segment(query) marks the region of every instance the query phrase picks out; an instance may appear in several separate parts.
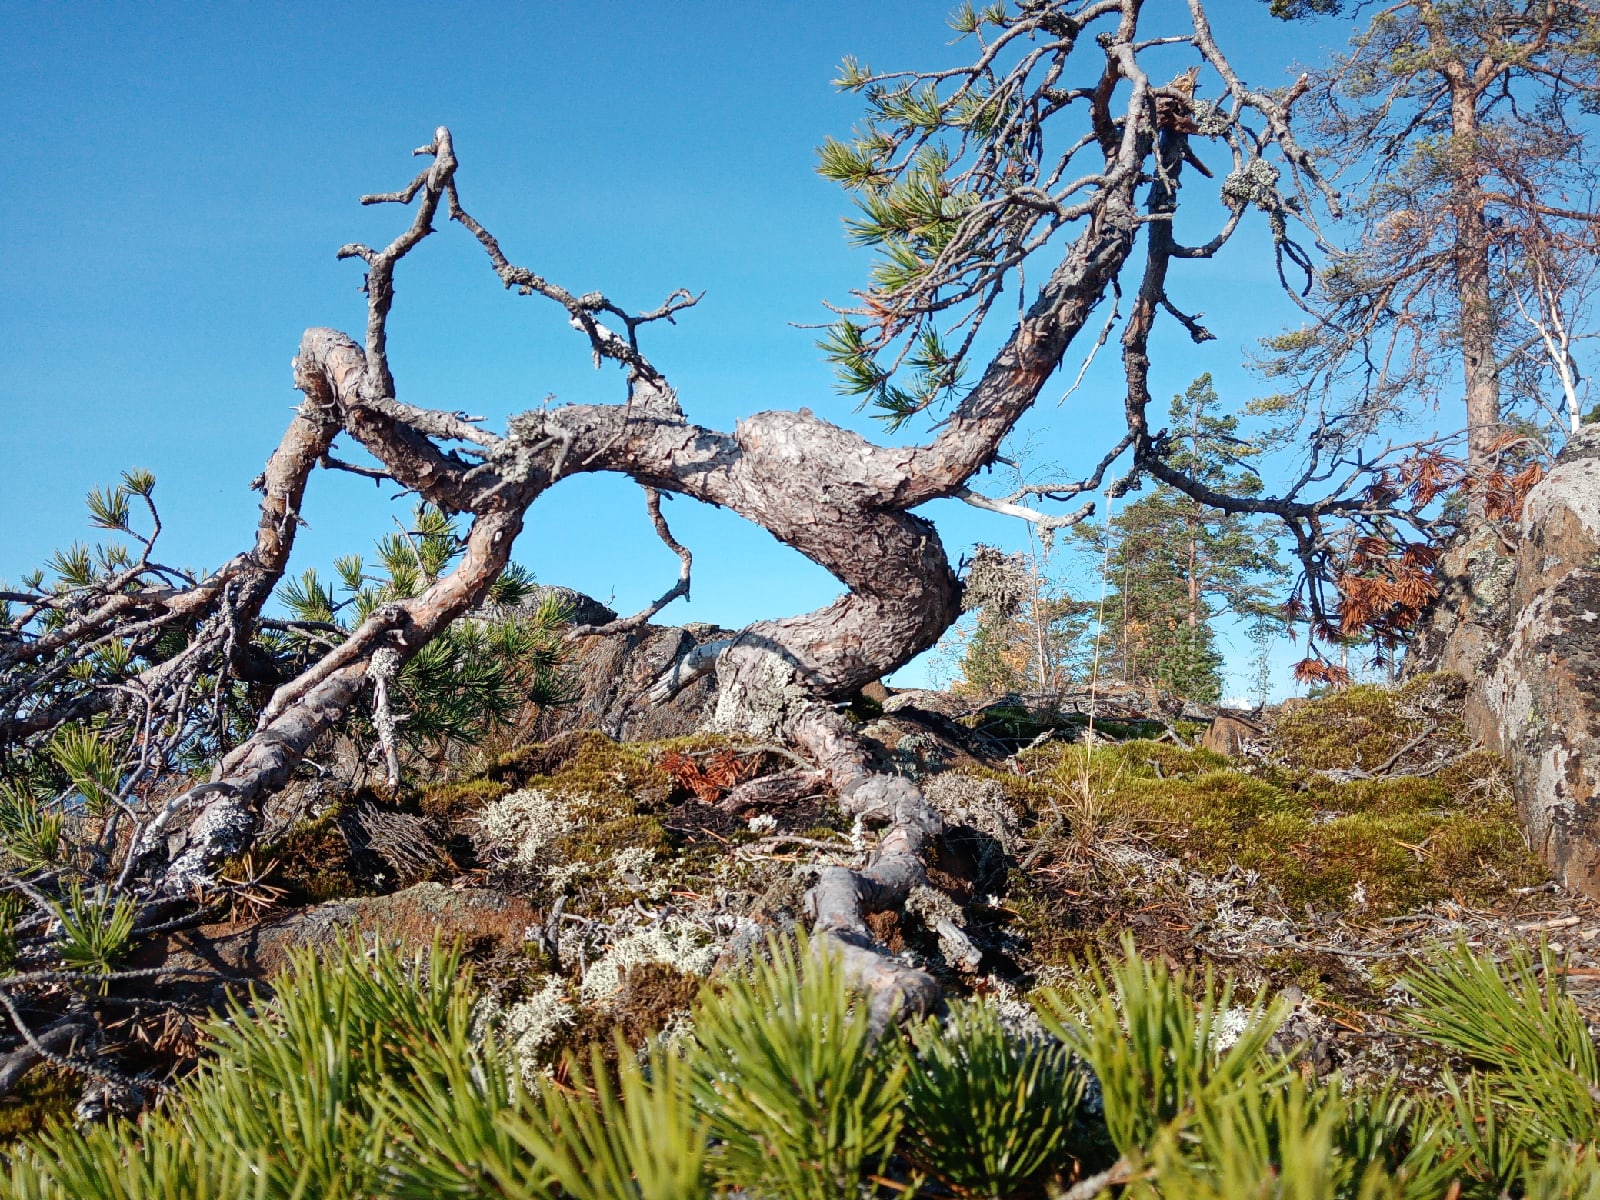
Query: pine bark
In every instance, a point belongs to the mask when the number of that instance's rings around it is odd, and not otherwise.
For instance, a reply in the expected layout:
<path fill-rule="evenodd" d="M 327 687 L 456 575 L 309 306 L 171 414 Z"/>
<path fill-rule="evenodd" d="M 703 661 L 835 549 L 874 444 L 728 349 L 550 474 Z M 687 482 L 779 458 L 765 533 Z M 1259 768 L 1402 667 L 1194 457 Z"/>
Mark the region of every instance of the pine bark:
<path fill-rule="evenodd" d="M 1481 485 L 1496 468 L 1497 443 L 1501 433 L 1501 379 L 1496 353 L 1496 316 L 1491 305 L 1490 238 L 1485 217 L 1482 183 L 1471 167 L 1477 155 L 1466 155 L 1462 173 L 1455 186 L 1456 231 L 1454 252 L 1467 428 L 1468 470 L 1471 478 L 1481 484 L 1469 493 L 1469 516 L 1482 520 L 1488 490 Z M 1478 89 L 1463 70 L 1451 78 L 1452 131 L 1457 141 L 1474 139 L 1478 131 L 1477 109 Z"/>

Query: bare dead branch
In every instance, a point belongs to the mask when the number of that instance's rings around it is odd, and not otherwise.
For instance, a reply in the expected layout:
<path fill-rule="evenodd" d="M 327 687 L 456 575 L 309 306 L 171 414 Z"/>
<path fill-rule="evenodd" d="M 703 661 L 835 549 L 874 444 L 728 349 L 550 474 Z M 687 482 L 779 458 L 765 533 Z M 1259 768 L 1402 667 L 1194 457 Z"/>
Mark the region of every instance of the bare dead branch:
<path fill-rule="evenodd" d="M 632 632 L 641 627 L 674 600 L 689 596 L 692 564 L 692 553 L 674 538 L 661 511 L 661 494 L 656 488 L 646 487 L 644 491 L 648 511 L 658 537 L 680 559 L 680 571 L 677 581 L 655 601 L 634 615 L 598 626 L 590 625 L 574 627 L 567 636 L 573 637 L 592 636 L 610 636 Z"/>

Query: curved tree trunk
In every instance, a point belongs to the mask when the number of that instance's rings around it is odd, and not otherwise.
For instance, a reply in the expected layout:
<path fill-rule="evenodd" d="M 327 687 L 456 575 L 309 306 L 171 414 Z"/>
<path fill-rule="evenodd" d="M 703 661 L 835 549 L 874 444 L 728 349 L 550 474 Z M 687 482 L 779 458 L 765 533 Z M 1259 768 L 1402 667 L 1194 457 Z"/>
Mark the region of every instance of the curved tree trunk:
<path fill-rule="evenodd" d="M 319 416 L 358 439 L 396 482 L 446 511 L 473 514 L 468 551 L 454 571 L 417 598 L 383 606 L 319 663 L 273 696 L 254 735 L 220 762 L 211 782 L 174 801 L 145 835 L 153 849 L 181 810 L 206 800 L 161 877 L 168 888 L 185 888 L 253 837 L 258 804 L 356 700 L 380 656 L 390 673 L 478 599 L 504 566 L 530 504 L 570 473 L 618 473 L 653 491 L 678 494 L 731 509 L 830 571 L 846 589 L 839 599 L 815 612 L 752 624 L 710 653 L 703 647 L 668 675 L 662 689 L 694 673 L 717 672 L 719 725 L 767 738 L 791 739 L 813 758 L 847 811 L 882 827 L 878 849 L 865 870 L 825 870 L 808 898 L 815 922 L 874 993 L 879 1018 L 900 1006 L 924 1009 L 937 994 L 930 977 L 897 964 L 872 943 L 865 914 L 898 905 L 923 877 L 923 850 L 942 831 L 938 816 L 911 780 L 873 774 L 864 747 L 831 703 L 896 668 L 934 644 L 960 613 L 961 588 L 933 525 L 909 510 L 936 498 L 965 496 L 973 474 L 996 460 L 1002 440 L 1034 402 L 1127 264 L 1142 224 L 1136 197 L 1148 184 L 1160 105 L 1190 105 L 1194 83 L 1155 88 L 1138 63 L 1140 0 L 1096 5 L 1034 4 L 1019 19 L 1063 64 L 1092 24 L 1110 25 L 1086 51 L 1097 83 L 1081 92 L 1093 134 L 1075 142 L 1087 173 L 1042 210 L 1039 187 L 1027 187 L 1016 213 L 1058 212 L 1066 246 L 1008 339 L 926 446 L 880 447 L 807 411 L 756 413 L 727 434 L 690 423 L 663 375 L 637 350 L 637 328 L 694 303 L 680 292 L 654 313 L 631 317 L 596 292 L 578 297 L 505 259 L 496 240 L 461 207 L 453 182 L 456 163 L 448 129 L 419 151 L 433 161 L 406 189 L 362 202 L 415 204 L 412 226 L 381 251 L 354 244 L 340 251 L 367 263 L 368 320 L 364 347 L 331 329 L 308 330 L 296 366 L 296 381 Z M 596 354 L 628 366 L 627 404 L 575 405 L 521 414 L 498 437 L 455 415 L 418 409 L 398 401 L 385 353 L 395 265 L 426 235 L 442 209 L 476 236 L 503 284 L 559 303 Z M 1291 152 L 1284 108 L 1237 83 L 1194 5 L 1194 43 L 1234 90 L 1235 102 L 1263 116 L 1274 140 Z M 1231 143 L 1237 164 L 1263 145 L 1255 133 Z M 1000 295 L 1010 267 L 998 268 L 989 302 Z M 620 318 L 626 337 L 601 323 Z M 441 448 L 466 442 L 469 453 Z"/>
<path fill-rule="evenodd" d="M 865 749 L 829 703 L 902 665 L 934 644 L 960 613 L 960 587 L 934 526 L 905 508 L 959 490 L 1024 413 L 1132 250 L 1137 172 L 1128 172 L 1104 215 L 1062 263 L 987 374 L 934 444 L 912 449 L 881 448 L 806 411 L 757 413 L 727 435 L 688 423 L 661 375 L 635 370 L 632 404 L 564 407 L 513 418 L 506 439 L 492 439 L 484 463 L 439 451 L 433 440 L 451 418 L 402 405 L 379 384 L 371 353 L 336 331 L 314 328 L 304 337 L 295 376 L 308 399 L 366 446 L 399 482 L 447 510 L 474 512 L 468 553 L 456 569 L 418 598 L 383 606 L 322 661 L 274 695 L 257 733 L 220 763 L 211 782 L 173 801 L 143 834 L 148 851 L 197 800 L 207 801 L 198 818 L 185 821 L 162 877 L 166 889 L 186 890 L 254 838 L 260 799 L 282 783 L 318 737 L 342 717 L 361 691 L 376 651 L 388 647 L 403 661 L 476 602 L 505 565 L 525 511 L 544 490 L 568 473 L 610 470 L 647 486 L 731 508 L 829 570 L 849 591 L 820 611 L 747 626 L 717 656 L 719 724 L 761 736 L 791 739 L 813 756 L 849 812 L 886 827 L 875 862 L 862 873 L 831 871 L 812 895 L 818 926 L 858 953 L 861 976 L 877 981 L 885 1002 L 925 1006 L 936 992 L 927 977 L 888 966 L 866 933 L 865 913 L 898 904 L 922 878 L 921 854 L 941 823 L 913 783 L 870 774 Z"/>

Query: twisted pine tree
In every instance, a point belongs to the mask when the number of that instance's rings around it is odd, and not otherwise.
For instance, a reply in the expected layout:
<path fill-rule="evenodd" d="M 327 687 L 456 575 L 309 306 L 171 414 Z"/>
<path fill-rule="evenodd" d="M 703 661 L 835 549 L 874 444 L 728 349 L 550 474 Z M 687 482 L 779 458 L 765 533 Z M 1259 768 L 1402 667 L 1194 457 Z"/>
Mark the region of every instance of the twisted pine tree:
<path fill-rule="evenodd" d="M 366 311 L 357 337 L 319 326 L 304 333 L 293 373 L 304 398 L 260 478 L 261 514 L 253 545 L 212 573 L 187 576 L 143 552 L 11 591 L 0 646 L 0 743 L 26 752 L 63 726 L 95 719 L 134 746 L 184 722 L 198 695 L 220 695 L 257 668 L 251 657 L 265 602 L 284 577 L 315 469 L 353 469 L 332 454 L 337 438 L 355 439 L 380 465 L 359 471 L 393 481 L 463 525 L 451 557 L 353 610 L 349 629 L 271 688 L 242 737 L 214 736 L 208 779 L 194 786 L 117 789 L 131 824 L 109 886 L 150 901 L 184 896 L 254 842 L 263 804 L 326 733 L 396 680 L 503 577 L 518 535 L 545 491 L 570 474 L 611 471 L 639 484 L 655 527 L 684 567 L 658 603 L 610 628 L 638 626 L 688 586 L 689 556 L 661 518 L 662 493 L 731 508 L 833 573 L 844 593 L 824 609 L 757 622 L 676 662 L 659 683 L 663 695 L 693 676 L 715 672 L 719 725 L 797 746 L 814 765 L 803 786 L 827 785 L 845 810 L 882 829 L 870 866 L 823 870 L 808 899 L 820 939 L 876 997 L 877 1014 L 929 1006 L 935 982 L 882 952 L 867 930 L 868 913 L 897 906 L 923 878 L 923 853 L 942 825 L 913 780 L 877 773 L 836 702 L 930 647 L 959 614 L 962 586 L 922 505 L 950 496 L 1055 528 L 1076 518 L 1051 507 L 1098 490 L 1119 455 L 1203 503 L 1280 515 L 1314 571 L 1331 521 L 1427 525 L 1402 492 L 1355 489 L 1320 498 L 1230 496 L 1188 471 L 1147 419 L 1150 333 L 1163 313 L 1199 341 L 1210 335 L 1171 298 L 1173 263 L 1205 264 L 1255 212 L 1264 218 L 1281 265 L 1307 262 L 1291 235 L 1321 180 L 1290 129 L 1297 92 L 1262 92 L 1240 79 L 1219 47 L 1200 1 L 1148 11 L 1141 0 L 1024 0 L 954 15 L 973 55 L 964 67 L 881 74 L 847 61 L 840 83 L 866 104 L 856 137 L 823 147 L 821 169 L 855 195 L 854 237 L 880 251 L 873 275 L 826 339 L 844 384 L 896 424 L 930 429 L 919 443 L 882 447 L 807 410 L 756 412 L 730 432 L 698 425 L 644 338 L 696 302 L 680 289 L 651 312 L 629 312 L 599 292 L 576 294 L 514 260 L 462 199 L 451 132 L 441 126 L 416 152 L 427 165 L 399 190 L 362 198 L 411 215 L 389 244 L 339 249 L 365 271 Z M 387 353 L 397 271 L 443 221 L 467 233 L 502 286 L 551 306 L 598 362 L 621 366 L 617 400 L 539 409 L 512 418 L 505 429 L 405 402 Z M 1020 498 L 982 496 L 971 484 L 1105 309 L 1116 288 L 1133 298 L 1121 334 L 1127 432 L 1086 478 L 1052 483 Z M 1204 154 L 1227 167 L 1215 190 L 1217 225 L 1191 244 L 1178 240 L 1179 182 Z M 1025 282 L 1029 293 L 1012 330 L 985 359 L 980 338 Z M 123 499 L 148 501 L 147 481 L 129 478 Z M 1357 480 L 1383 457 L 1351 467 Z"/>

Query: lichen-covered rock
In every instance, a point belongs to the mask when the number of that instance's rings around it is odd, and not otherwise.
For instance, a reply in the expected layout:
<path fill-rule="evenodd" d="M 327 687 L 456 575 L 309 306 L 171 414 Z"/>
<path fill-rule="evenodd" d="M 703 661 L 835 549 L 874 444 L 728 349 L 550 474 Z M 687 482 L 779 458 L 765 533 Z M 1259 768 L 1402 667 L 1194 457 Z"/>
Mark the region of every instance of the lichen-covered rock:
<path fill-rule="evenodd" d="M 865 723 L 860 729 L 860 737 L 875 750 L 880 769 L 922 780 L 953 768 L 979 764 L 972 733 L 939 714 L 905 705 L 894 712 Z"/>
<path fill-rule="evenodd" d="M 1473 679 L 1503 647 L 1512 612 L 1512 596 L 1516 565 L 1514 555 L 1497 528 L 1481 524 L 1448 545 L 1435 572 L 1441 590 L 1417 628 L 1406 656 L 1406 674 L 1448 672 Z"/>
<path fill-rule="evenodd" d="M 208 926 L 169 935 L 163 949 L 149 951 L 158 961 L 138 963 L 180 971 L 222 971 L 254 978 L 271 978 L 287 965 L 290 951 L 307 945 L 323 951 L 356 934 L 397 942 L 408 951 L 424 950 L 437 939 L 449 943 L 458 939 L 471 953 L 518 954 L 540 917 L 524 899 L 481 888 L 449 888 L 436 883 L 422 883 L 388 895 L 350 898 L 276 913 L 259 922 L 240 926 Z"/>
<path fill-rule="evenodd" d="M 646 624 L 627 633 L 590 633 L 575 639 L 566 668 L 575 690 L 570 703 L 546 706 L 528 733 L 532 741 L 545 741 L 575 730 L 598 730 L 619 741 L 645 741 L 684 736 L 709 726 L 717 689 L 713 675 L 694 679 L 665 701 L 648 699 L 647 692 L 680 659 L 698 645 L 731 637 L 730 632 L 709 624 L 692 623 L 682 627 Z M 486 607 L 475 614 L 479 617 L 514 617 L 533 613 L 553 599 L 570 617 L 571 633 L 606 626 L 619 618 L 615 610 L 575 589 L 557 586 L 537 587 L 518 604 Z"/>
<path fill-rule="evenodd" d="M 1500 640 L 1472 674 L 1466 709 L 1467 728 L 1508 758 L 1521 814 L 1533 847 L 1570 888 L 1600 897 L 1600 427 L 1589 426 L 1573 437 L 1548 477 L 1532 490 L 1525 503 Z"/>
<path fill-rule="evenodd" d="M 578 693 L 572 703 L 545 709 L 532 733 L 533 740 L 546 740 L 569 730 L 596 729 L 619 741 L 646 741 L 685 736 L 709 726 L 718 691 L 714 674 L 693 680 L 666 700 L 651 700 L 646 693 L 674 664 L 696 646 L 731 636 L 728 632 L 707 624 L 673 627 L 646 625 L 630 633 L 586 636 L 578 639 L 569 669 Z"/>

